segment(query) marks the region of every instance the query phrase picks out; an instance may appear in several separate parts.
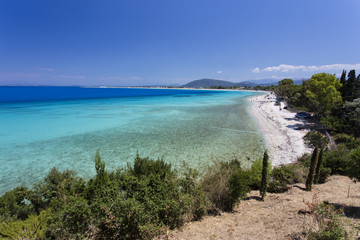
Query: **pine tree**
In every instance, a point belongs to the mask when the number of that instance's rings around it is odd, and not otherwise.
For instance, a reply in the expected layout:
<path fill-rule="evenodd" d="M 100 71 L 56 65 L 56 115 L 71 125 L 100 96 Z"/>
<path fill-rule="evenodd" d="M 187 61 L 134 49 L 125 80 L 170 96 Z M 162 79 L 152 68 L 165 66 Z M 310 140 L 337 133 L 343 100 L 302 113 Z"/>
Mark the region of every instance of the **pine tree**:
<path fill-rule="evenodd" d="M 267 151 L 265 151 L 263 157 L 262 177 L 261 181 L 260 192 L 261 198 L 264 199 L 266 195 L 267 188 L 268 182 L 268 173 L 269 157 Z"/>
<path fill-rule="evenodd" d="M 314 174 L 317 163 L 318 157 L 318 149 L 316 146 L 315 148 L 312 155 L 311 159 L 311 163 L 308 176 L 306 182 L 306 189 L 309 191 L 311 191 L 314 178 Z"/>

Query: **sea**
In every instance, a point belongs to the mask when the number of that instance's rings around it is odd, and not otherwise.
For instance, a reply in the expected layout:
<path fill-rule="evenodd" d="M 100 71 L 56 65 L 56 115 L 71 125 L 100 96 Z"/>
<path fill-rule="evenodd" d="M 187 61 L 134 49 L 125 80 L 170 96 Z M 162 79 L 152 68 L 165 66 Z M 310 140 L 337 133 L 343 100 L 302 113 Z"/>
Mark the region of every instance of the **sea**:
<path fill-rule="evenodd" d="M 249 98 L 260 93 L 245 91 L 197 90 L 181 89 L 74 87 L 0 87 L 0 195 L 18 186 L 32 187 L 34 183 L 41 181 L 54 166 L 61 171 L 67 169 L 74 170 L 78 176 L 89 179 L 95 176 L 94 156 L 98 149 L 108 171 L 125 167 L 132 162 L 137 153 L 142 157 L 154 159 L 162 158 L 177 169 L 187 166 L 201 170 L 215 161 L 239 159 L 244 166 L 249 166 L 251 162 L 261 157 L 264 147 L 263 137 L 249 113 Z"/>

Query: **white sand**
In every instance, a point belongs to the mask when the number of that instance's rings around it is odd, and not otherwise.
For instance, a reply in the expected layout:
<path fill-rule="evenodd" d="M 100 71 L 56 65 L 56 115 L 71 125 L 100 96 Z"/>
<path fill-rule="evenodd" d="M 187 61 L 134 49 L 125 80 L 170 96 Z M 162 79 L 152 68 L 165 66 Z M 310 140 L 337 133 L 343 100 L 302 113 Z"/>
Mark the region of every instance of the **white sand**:
<path fill-rule="evenodd" d="M 252 105 L 250 111 L 251 114 L 256 121 L 264 136 L 271 161 L 273 166 L 277 166 L 283 164 L 295 162 L 297 158 L 305 153 L 309 153 L 310 149 L 306 147 L 303 140 L 303 136 L 309 131 L 296 129 L 304 127 L 306 120 L 296 118 L 295 114 L 283 108 L 285 103 L 281 103 L 281 110 L 275 104 L 276 100 L 274 95 L 268 93 L 265 95 L 259 96 L 251 98 Z"/>

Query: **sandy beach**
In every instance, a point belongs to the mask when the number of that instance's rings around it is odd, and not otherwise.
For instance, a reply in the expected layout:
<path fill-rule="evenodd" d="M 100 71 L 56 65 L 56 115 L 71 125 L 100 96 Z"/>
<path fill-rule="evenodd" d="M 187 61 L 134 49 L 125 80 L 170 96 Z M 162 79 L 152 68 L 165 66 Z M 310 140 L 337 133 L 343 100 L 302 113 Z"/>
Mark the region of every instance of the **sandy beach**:
<path fill-rule="evenodd" d="M 275 95 L 268 93 L 267 94 L 251 98 L 250 97 L 251 105 L 250 112 L 264 136 L 271 160 L 273 166 L 294 162 L 300 156 L 305 153 L 309 153 L 311 150 L 304 145 L 303 137 L 308 131 L 305 127 L 306 120 L 296 118 L 295 114 L 283 108 L 285 103 L 281 102 L 281 107 L 275 105 L 276 99 Z"/>

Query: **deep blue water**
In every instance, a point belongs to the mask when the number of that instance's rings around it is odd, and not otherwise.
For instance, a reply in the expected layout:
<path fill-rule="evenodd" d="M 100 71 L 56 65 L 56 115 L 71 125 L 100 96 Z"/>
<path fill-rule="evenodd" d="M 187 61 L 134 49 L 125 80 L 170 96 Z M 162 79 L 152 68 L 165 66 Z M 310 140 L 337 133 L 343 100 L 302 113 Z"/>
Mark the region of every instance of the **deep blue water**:
<path fill-rule="evenodd" d="M 226 91 L 159 89 L 53 87 L 52 87 L 0 87 L 0 194 L 17 186 L 25 185 L 31 187 L 34 183 L 43 179 L 52 167 L 56 167 L 60 170 L 71 169 L 76 171 L 79 176 L 89 179 L 95 175 L 94 158 L 96 150 L 100 148 L 100 153 L 109 170 L 126 166 L 127 162 L 132 162 L 137 152 L 142 156 L 156 159 L 162 157 L 176 168 L 181 166 L 183 162 L 198 169 L 214 160 L 229 160 L 237 157 L 246 164 L 261 156 L 263 149 L 262 137 L 247 111 L 249 104 L 248 98 L 256 93 L 237 91 Z"/>
<path fill-rule="evenodd" d="M 186 96 L 188 94 L 192 95 L 195 94 L 210 94 L 217 93 L 214 91 L 190 90 L 182 89 L 172 89 L 140 88 L 95 88 L 73 87 L 0 87 L 0 103 L 22 102 L 37 101 L 71 100 L 84 99 L 116 98 L 125 97 L 155 96 L 178 95 L 182 95 Z"/>

